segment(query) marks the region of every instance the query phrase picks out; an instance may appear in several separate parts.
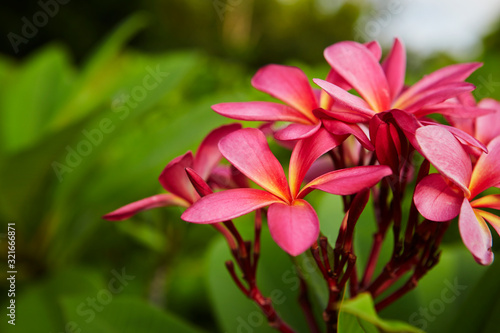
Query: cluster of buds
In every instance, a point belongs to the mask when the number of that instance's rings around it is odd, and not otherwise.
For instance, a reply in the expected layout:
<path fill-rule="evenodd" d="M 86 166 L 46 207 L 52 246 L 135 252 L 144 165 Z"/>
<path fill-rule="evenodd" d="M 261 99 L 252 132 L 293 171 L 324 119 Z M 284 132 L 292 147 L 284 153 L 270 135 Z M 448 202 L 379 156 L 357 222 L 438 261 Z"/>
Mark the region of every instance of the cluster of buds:
<path fill-rule="evenodd" d="M 500 195 L 481 192 L 500 185 L 500 103 L 491 99 L 485 99 L 477 103 L 471 93 L 475 87 L 464 80 L 482 64 L 472 63 L 452 65 L 433 72 L 411 86 L 405 86 L 406 52 L 401 42 L 396 39 L 388 55 L 380 62 L 382 51 L 377 41 L 364 44 L 348 41 L 337 43 L 325 49 L 324 55 L 331 68 L 325 80 L 312 79 L 320 89 L 314 88 L 300 68 L 271 64 L 260 69 L 252 79 L 252 86 L 284 103 L 258 101 L 216 104 L 212 109 L 219 114 L 237 120 L 262 122 L 258 128 L 241 128 L 240 124 L 225 125 L 214 130 L 204 139 L 195 155 L 189 152 L 172 160 L 160 175 L 159 182 L 168 192 L 134 202 L 104 216 L 108 220 L 124 220 L 142 210 L 171 205 L 187 207 L 181 217 L 184 221 L 214 226 L 227 239 L 234 261 L 225 263 L 237 286 L 264 311 L 271 326 L 282 332 L 294 332 L 277 314 L 268 298 L 264 297 L 257 286 L 256 273 L 260 249 L 260 231 L 264 214 L 273 240 L 292 257 L 310 250 L 328 287 L 329 297 L 323 316 L 329 333 L 336 330 L 339 302 L 348 286 L 350 298 L 366 291 L 376 300 L 376 309 L 381 310 L 415 287 L 419 279 L 438 262 L 440 241 L 448 227 L 457 215 L 460 234 L 466 247 L 479 264 L 488 265 L 493 261 L 491 232 L 486 222 L 500 233 L 500 218 L 485 208 L 500 209 Z M 314 189 L 342 197 L 345 213 L 335 242 L 330 242 L 321 235 L 318 215 L 306 197 Z M 376 230 L 366 266 L 357 268 L 353 237 L 357 221 L 369 201 L 370 194 L 374 206 Z M 255 211 L 255 238 L 249 242 L 244 240 L 231 220 Z M 391 227 L 393 235 L 393 254 L 379 275 L 375 276 L 381 248 Z M 287 178 L 282 164 L 271 151 L 267 141 L 270 137 L 285 148 L 292 149 Z M 303 282 L 299 299 L 312 331 L 318 331 Z M 381 295 L 407 274 L 411 277 L 398 289 L 381 299 Z M 403 215 L 403 201 L 407 195 L 412 197 L 410 211 Z M 439 114 L 446 124 L 439 123 L 431 114 Z M 235 262 L 242 274 L 236 274 Z M 223 157 L 230 163 L 221 163 Z M 436 172 L 429 174 L 432 166 Z"/>

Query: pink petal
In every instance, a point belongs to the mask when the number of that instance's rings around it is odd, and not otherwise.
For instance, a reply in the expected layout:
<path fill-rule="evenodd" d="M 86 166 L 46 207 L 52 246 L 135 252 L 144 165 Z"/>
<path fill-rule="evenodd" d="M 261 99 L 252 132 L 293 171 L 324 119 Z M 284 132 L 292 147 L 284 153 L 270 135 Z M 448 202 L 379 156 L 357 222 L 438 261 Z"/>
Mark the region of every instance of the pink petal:
<path fill-rule="evenodd" d="M 390 111 L 400 128 L 406 133 L 410 133 L 415 134 L 417 129 L 422 126 L 419 122 L 415 117 L 415 116 L 405 111 L 396 109 L 394 109 Z"/>
<path fill-rule="evenodd" d="M 390 123 L 384 123 L 379 125 L 375 133 L 371 133 L 371 137 L 375 144 L 375 150 L 377 158 L 380 164 L 386 165 L 390 166 L 394 173 L 397 173 L 400 167 L 400 157 L 405 155 L 401 155 L 401 141 L 399 137 L 398 132 L 394 125 Z"/>
<path fill-rule="evenodd" d="M 493 254 L 491 250 L 492 242 L 491 234 L 484 220 L 480 215 L 475 213 L 467 199 L 464 199 L 461 208 L 459 220 L 459 230 L 464 243 L 478 263 L 482 265 L 488 265 L 492 263 L 493 259 Z"/>
<path fill-rule="evenodd" d="M 368 103 L 374 111 L 379 112 L 389 109 L 391 102 L 388 84 L 383 71 L 378 61 L 366 47 L 358 43 L 346 41 L 337 43 L 327 48 L 324 53 L 326 59 L 333 69 L 343 77 Z"/>
<path fill-rule="evenodd" d="M 369 106 L 365 101 L 358 97 L 338 87 L 333 84 L 323 80 L 317 79 L 313 79 L 314 82 L 328 93 L 334 100 L 332 107 L 332 110 L 345 112 L 350 113 L 356 113 L 369 118 L 375 114 L 375 112 L 369 108 Z"/>
<path fill-rule="evenodd" d="M 320 112 L 332 118 L 349 123 L 364 123 L 370 120 L 371 118 L 375 113 L 369 116 L 362 114 L 361 114 L 354 112 L 349 112 L 345 110 L 331 110 L 317 109 L 313 112 L 317 115 L 319 111 Z"/>
<path fill-rule="evenodd" d="M 338 74 L 335 70 L 331 69 L 327 76 L 326 81 L 334 84 L 344 90 L 350 90 L 352 87 L 343 77 Z M 377 60 L 380 60 L 382 54 L 382 50 L 380 44 L 375 41 L 373 41 L 363 44 L 374 56 Z M 330 109 L 331 105 L 333 101 L 332 97 L 327 94 L 323 89 L 320 97 L 320 107 L 326 109 Z"/>
<path fill-rule="evenodd" d="M 402 129 L 406 137 L 409 141 L 412 146 L 421 154 L 420 147 L 416 139 L 416 130 L 422 126 L 419 122 L 415 117 L 415 116 L 402 110 L 394 109 L 390 111 L 399 127 Z"/>
<path fill-rule="evenodd" d="M 182 198 L 190 203 L 196 201 L 199 197 L 186 174 L 185 169 L 193 166 L 193 157 L 191 152 L 189 152 L 172 160 L 165 168 L 160 175 L 159 180 L 164 189 Z"/>
<path fill-rule="evenodd" d="M 404 85 L 406 66 L 406 52 L 404 47 L 400 40 L 396 38 L 389 54 L 382 64 L 383 69 L 389 85 L 391 100 L 394 100 L 400 93 Z"/>
<path fill-rule="evenodd" d="M 220 161 L 222 156 L 218 148 L 218 144 L 221 138 L 241 128 L 241 124 L 228 124 L 220 127 L 214 130 L 207 135 L 200 145 L 194 159 L 193 168 L 202 178 L 206 180 L 211 172 Z"/>
<path fill-rule="evenodd" d="M 328 74 L 325 80 L 326 81 L 335 85 L 346 91 L 351 89 L 351 87 L 347 81 L 335 71 L 336 70 L 331 69 Z"/>
<path fill-rule="evenodd" d="M 460 104 L 443 102 L 435 105 L 430 106 L 426 106 L 413 113 L 415 117 L 420 118 L 430 114 L 437 113 L 449 117 L 460 118 L 464 118 L 468 119 L 490 114 L 495 112 L 491 109 L 477 107 L 473 106 L 465 106 Z"/>
<path fill-rule="evenodd" d="M 293 198 L 298 194 L 301 184 L 306 173 L 316 159 L 328 151 L 336 147 L 342 143 L 343 139 L 338 137 L 334 136 L 324 129 L 321 129 L 312 136 L 298 142 L 293 150 L 290 161 L 289 172 L 289 180 L 291 193 Z"/>
<path fill-rule="evenodd" d="M 293 205 L 281 203 L 272 204 L 269 208 L 268 213 L 268 223 L 271 235 L 275 242 L 286 252 L 293 256 L 297 256 L 307 250 L 317 239 L 319 235 L 319 221 L 315 211 L 310 204 L 303 200 L 294 200 Z"/>
<path fill-rule="evenodd" d="M 346 135 L 351 135 L 355 136 L 358 141 L 368 150 L 374 150 L 373 146 L 369 139 L 361 128 L 356 124 L 352 124 L 332 119 L 323 119 L 322 122 L 325 128 L 332 134 L 341 136 Z"/>
<path fill-rule="evenodd" d="M 316 133 L 321 126 L 321 122 L 316 123 L 318 124 L 313 125 L 291 124 L 284 128 L 275 132 L 274 136 L 276 140 L 285 141 L 297 140 L 306 138 Z"/>
<path fill-rule="evenodd" d="M 294 109 L 286 105 L 272 102 L 242 102 L 224 103 L 213 105 L 212 108 L 217 113 L 229 118 L 240 120 L 259 121 L 283 121 L 306 124 L 310 124 L 312 122 L 306 116 Z"/>
<path fill-rule="evenodd" d="M 218 165 L 212 172 L 207 182 L 213 188 L 219 189 L 242 188 L 249 187 L 248 178 L 232 165 Z"/>
<path fill-rule="evenodd" d="M 288 66 L 271 64 L 264 67 L 259 70 L 252 79 L 252 84 L 255 88 L 283 101 L 292 107 L 298 110 L 312 120 L 312 110 L 318 107 L 318 104 L 307 77 L 300 68 Z"/>
<path fill-rule="evenodd" d="M 338 74 L 335 70 L 331 69 L 328 74 L 325 80 L 326 81 L 331 83 L 346 91 L 351 89 L 350 85 Z M 321 89 L 320 96 L 320 107 L 324 109 L 330 109 L 334 101 L 334 100 L 325 90 Z"/>
<path fill-rule="evenodd" d="M 483 218 L 494 228 L 496 232 L 500 235 L 500 217 L 496 215 L 489 212 L 477 209 L 473 209 L 475 213 L 480 215 Z"/>
<path fill-rule="evenodd" d="M 500 102 L 496 101 L 492 99 L 483 99 L 478 103 L 478 107 L 484 109 L 495 110 L 494 112 L 488 115 L 483 116 L 476 118 L 476 138 L 483 143 L 487 144 L 496 137 L 500 135 Z"/>
<path fill-rule="evenodd" d="M 307 183 L 316 178 L 326 173 L 330 172 L 334 170 L 334 167 L 333 162 L 330 156 L 326 155 L 317 159 L 311 166 L 304 177 L 303 181 Z"/>
<path fill-rule="evenodd" d="M 452 126 L 445 125 L 438 123 L 426 121 L 421 121 L 421 124 L 426 125 L 433 125 L 438 126 L 445 129 L 449 132 L 454 135 L 457 140 L 463 145 L 465 145 L 480 149 L 484 152 L 488 152 L 487 148 L 479 141 L 473 137 L 469 134 L 459 129 Z"/>
<path fill-rule="evenodd" d="M 471 135 L 474 135 L 475 129 L 475 119 L 471 118 L 466 119 L 466 118 L 453 117 L 447 116 L 446 119 L 450 124 L 452 126 L 458 129 Z"/>
<path fill-rule="evenodd" d="M 472 207 L 477 208 L 481 208 L 479 207 L 486 208 L 491 208 L 495 209 L 500 210 L 500 195 L 487 195 L 482 197 L 471 202 Z"/>
<path fill-rule="evenodd" d="M 473 170 L 469 188 L 471 192 L 471 199 L 483 191 L 489 188 L 500 184 L 500 137 L 497 137 L 489 143 L 487 147 L 488 151 L 488 154 L 483 153 L 479 158 Z"/>
<path fill-rule="evenodd" d="M 342 169 L 327 173 L 315 179 L 306 185 L 299 193 L 298 197 L 302 198 L 306 195 L 313 189 L 318 189 L 332 194 L 341 195 L 349 195 L 357 193 L 363 189 L 372 187 L 378 183 L 383 178 L 393 173 L 388 166 L 375 165 L 377 166 L 364 166 Z"/>
<path fill-rule="evenodd" d="M 428 220 L 440 222 L 452 219 L 459 214 L 464 196 L 462 192 L 452 188 L 440 174 L 431 174 L 422 179 L 416 186 L 414 197 L 414 202 L 419 212 Z"/>
<path fill-rule="evenodd" d="M 256 189 L 244 188 L 246 189 L 231 189 L 211 194 L 201 198 L 184 212 L 180 217 L 187 222 L 200 223 L 205 224 L 226 221 L 246 214 L 259 208 L 267 206 L 273 203 L 282 201 L 275 196 L 265 191 Z"/>
<path fill-rule="evenodd" d="M 407 110 L 407 112 L 414 113 L 426 106 L 437 104 L 456 96 L 465 92 L 472 91 L 475 87 L 474 85 L 466 82 L 451 82 L 446 84 L 442 84 L 436 87 L 430 88 L 418 94 L 414 95 L 403 102 L 397 101 L 394 105 L 395 108 Z"/>
<path fill-rule="evenodd" d="M 466 106 L 474 106 L 476 105 L 476 101 L 475 98 L 471 92 L 467 92 L 457 96 L 457 98 L 458 102 L 463 105 Z"/>
<path fill-rule="evenodd" d="M 199 195 L 202 197 L 210 194 L 214 192 L 212 190 L 209 186 L 198 173 L 194 170 L 190 168 L 186 168 L 185 170 L 193 186 Z"/>
<path fill-rule="evenodd" d="M 445 67 L 434 72 L 428 75 L 403 92 L 395 102 L 395 105 L 405 105 L 409 99 L 413 99 L 417 95 L 429 89 L 435 88 L 447 83 L 464 81 L 469 75 L 483 64 L 477 63 L 466 63 L 464 64 L 458 64 Z"/>
<path fill-rule="evenodd" d="M 471 177 L 472 167 L 470 158 L 455 137 L 446 129 L 440 126 L 431 125 L 419 128 L 416 132 L 416 138 L 423 154 L 438 171 L 457 185 L 468 197 L 470 194 L 468 187 Z"/>
<path fill-rule="evenodd" d="M 286 201 L 291 201 L 288 184 L 282 166 L 270 150 L 265 136 L 260 130 L 252 128 L 245 128 L 229 134 L 220 141 L 219 146 L 220 150 L 224 157 L 239 170 L 249 178 L 265 189 Z"/>
<path fill-rule="evenodd" d="M 369 134 L 372 139 L 374 144 L 376 144 L 376 134 L 379 130 L 380 126 L 387 125 L 386 121 L 386 117 L 389 112 L 384 112 L 376 115 L 370 120 L 369 127 Z"/>
<path fill-rule="evenodd" d="M 377 41 L 371 41 L 363 44 L 373 55 L 377 61 L 380 61 L 382 54 L 382 49 L 380 45 Z"/>
<path fill-rule="evenodd" d="M 104 219 L 111 221 L 116 221 L 128 219 L 137 213 L 141 211 L 147 210 L 159 207 L 171 206 L 175 206 L 188 207 L 190 204 L 183 199 L 179 197 L 172 194 L 159 194 L 133 202 L 103 216 Z"/>

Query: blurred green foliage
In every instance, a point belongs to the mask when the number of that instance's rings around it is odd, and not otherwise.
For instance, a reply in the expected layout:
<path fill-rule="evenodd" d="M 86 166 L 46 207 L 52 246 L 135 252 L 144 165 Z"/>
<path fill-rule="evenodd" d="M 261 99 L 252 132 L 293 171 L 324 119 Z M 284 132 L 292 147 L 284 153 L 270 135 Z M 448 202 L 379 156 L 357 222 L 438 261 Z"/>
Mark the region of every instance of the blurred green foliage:
<path fill-rule="evenodd" d="M 110 18 L 106 25 L 78 18 L 81 10 L 93 10 L 94 1 L 60 9 L 66 13 L 53 18 L 63 43 L 52 43 L 39 47 L 39 40 L 29 41 L 22 61 L 0 56 L 0 215 L 2 234 L 8 222 L 16 222 L 16 296 L 17 314 L 16 327 L 7 324 L 4 315 L 0 325 L 0 332 L 158 332 L 234 332 L 245 325 L 259 332 L 270 331 L 255 307 L 237 291 L 223 267 L 229 253 L 223 242 L 209 226 L 190 225 L 181 221 L 178 207 L 144 212 L 129 220 L 116 223 L 103 221 L 100 216 L 125 204 L 162 191 L 156 179 L 169 160 L 189 150 L 194 150 L 203 137 L 216 126 L 232 122 L 210 111 L 210 105 L 221 102 L 271 99 L 250 87 L 250 80 L 257 66 L 271 62 L 299 65 L 311 77 L 324 77 L 328 69 L 322 57 L 322 48 L 339 40 L 352 38 L 353 27 L 362 7 L 346 3 L 330 12 L 324 12 L 307 0 L 286 6 L 273 1 L 244 1 L 236 7 L 237 0 L 221 2 L 178 1 L 143 1 L 152 12 L 133 16 L 108 35 L 102 38 L 101 32 L 137 5 L 121 3 L 121 10 L 108 15 L 113 7 L 111 2 L 95 15 Z M 492 327 L 498 311 L 498 264 L 489 269 L 478 267 L 461 244 L 455 227 L 446 241 L 441 264 L 424 278 L 418 288 L 381 313 L 381 317 L 419 325 L 423 319 L 429 332 L 465 332 L 473 328 L 485 333 Z M 259 275 L 264 292 L 284 301 L 277 310 L 300 331 L 306 331 L 296 300 L 295 265 L 302 267 L 308 256 L 299 257 L 295 263 L 278 249 L 264 229 L 263 254 Z M 497 34 L 488 38 L 483 59 L 487 64 L 469 80 L 478 85 L 477 97 L 500 97 L 500 71 Z M 333 196 L 313 192 L 309 198 L 320 216 L 322 232 L 334 240 L 342 216 L 340 203 Z M 454 61 L 443 53 L 426 60 L 409 57 L 408 84 L 437 68 Z M 457 279 L 466 288 L 439 314 L 427 319 L 419 312 L 440 300 L 443 290 Z M 361 231 L 356 234 L 356 248 L 367 250 L 374 230 L 369 208 L 360 219 Z M 324 304 L 324 286 L 318 284 L 317 271 L 306 275 L 318 315 Z M 384 328 L 377 317 L 357 317 L 356 306 L 362 309 L 368 305 L 352 305 L 345 317 L 349 328 L 360 320 Z M 0 267 L 0 294 L 7 295 L 6 269 Z M 250 235 L 252 215 L 236 221 Z M 7 249 L 5 239 L 0 237 L 0 261 L 5 264 Z M 278 157 L 288 158 L 288 152 L 273 145 Z M 50 25 L 40 31 L 41 39 L 53 29 Z M 2 297 L 1 308 L 6 309 L 8 299 Z M 485 303 L 491 311 L 478 311 Z"/>
<path fill-rule="evenodd" d="M 312 62 L 321 62 L 323 49 L 331 43 L 345 39 L 354 39 L 354 25 L 360 13 L 361 8 L 360 4 L 347 1 L 333 2 L 327 6 L 325 1 L 313 0 L 278 1 L 246 0 L 212 0 L 208 1 L 190 0 L 141 0 L 125 2 L 115 0 L 101 1 L 93 0 L 60 4 L 55 0 L 41 0 L 42 3 L 50 3 L 57 8 L 47 24 L 38 30 L 33 38 L 28 38 L 28 42 L 19 44 L 17 53 L 7 38 L 0 42 L 0 52 L 25 56 L 48 41 L 55 39 L 61 41 L 70 48 L 79 61 L 84 61 L 90 48 L 114 25 L 135 11 L 147 11 L 149 25 L 130 42 L 133 47 L 148 52 L 161 52 L 182 48 L 196 48 L 208 54 L 226 57 L 239 60 L 256 67 L 271 62 L 280 62 L 284 59 L 294 58 Z M 0 30 L 15 33 L 21 36 L 24 23 L 20 18 L 26 17 L 28 21 L 33 21 L 33 16 L 43 9 L 38 1 L 0 5 Z"/>

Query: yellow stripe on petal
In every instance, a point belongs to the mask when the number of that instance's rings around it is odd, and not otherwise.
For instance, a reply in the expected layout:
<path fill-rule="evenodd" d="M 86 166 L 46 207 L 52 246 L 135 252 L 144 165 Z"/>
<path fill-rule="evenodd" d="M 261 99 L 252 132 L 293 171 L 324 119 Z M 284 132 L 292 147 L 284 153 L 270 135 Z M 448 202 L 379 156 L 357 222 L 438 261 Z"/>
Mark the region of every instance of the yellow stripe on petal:
<path fill-rule="evenodd" d="M 471 206 L 475 208 L 480 208 L 480 207 L 497 209 L 500 210 L 500 195 L 488 195 L 481 198 L 475 200 L 471 202 Z"/>
<path fill-rule="evenodd" d="M 500 217 L 494 214 L 482 210 L 474 209 L 475 213 L 480 216 L 485 220 L 490 223 L 490 224 L 496 231 L 500 236 Z"/>

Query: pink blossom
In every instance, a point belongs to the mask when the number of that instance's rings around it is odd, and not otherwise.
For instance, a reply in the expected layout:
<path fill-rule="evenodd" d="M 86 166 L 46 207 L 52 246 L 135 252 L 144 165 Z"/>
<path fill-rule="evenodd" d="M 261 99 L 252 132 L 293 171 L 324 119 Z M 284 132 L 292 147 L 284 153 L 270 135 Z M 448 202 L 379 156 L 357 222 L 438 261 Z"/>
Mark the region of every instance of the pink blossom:
<path fill-rule="evenodd" d="M 472 254 L 477 262 L 484 265 L 490 264 L 494 258 L 491 249 L 492 240 L 491 234 L 486 225 L 485 220 L 489 222 L 498 233 L 500 229 L 500 220 L 497 216 L 478 208 L 487 208 L 500 209 L 500 195 L 490 195 L 474 200 L 480 193 L 491 187 L 500 185 L 500 136 L 493 140 L 487 146 L 489 154 L 482 153 L 473 169 L 470 157 L 465 151 L 460 143 L 451 133 L 441 126 L 425 126 L 417 130 L 416 137 L 424 155 L 440 173 L 428 175 L 419 182 L 415 190 L 414 201 L 417 208 L 424 217 L 433 221 L 447 221 L 459 215 L 459 227 L 461 236 L 466 246 Z"/>
<path fill-rule="evenodd" d="M 264 134 L 259 129 L 247 128 L 231 133 L 220 141 L 219 146 L 221 153 L 239 170 L 263 189 L 246 188 L 242 189 L 231 189 L 207 195 L 186 210 L 181 217 L 185 221 L 197 223 L 212 223 L 226 221 L 246 214 L 259 208 L 270 206 L 268 212 L 268 223 L 272 237 L 279 246 L 291 255 L 297 255 L 309 248 L 319 235 L 319 222 L 316 213 L 309 203 L 303 199 L 312 189 L 318 189 L 332 194 L 349 195 L 373 186 L 382 178 L 390 174 L 390 169 L 385 166 L 368 166 L 337 170 L 319 176 L 301 188 L 301 184 L 308 170 L 317 158 L 338 145 L 341 141 L 323 129 L 318 130 L 315 134 L 298 142 L 291 155 L 288 182 L 281 165 L 269 148 Z"/>
<path fill-rule="evenodd" d="M 476 63 L 468 63 L 448 66 L 426 76 L 418 82 L 407 88 L 404 85 L 406 66 L 406 53 L 402 43 L 397 38 L 390 52 L 381 65 L 372 52 L 368 51 L 364 45 L 350 41 L 339 42 L 327 48 L 324 53 L 326 59 L 333 69 L 337 73 L 353 88 L 358 92 L 361 97 L 355 96 L 336 84 L 317 79 L 313 81 L 326 91 L 335 101 L 330 109 L 325 112 L 338 119 L 351 122 L 363 122 L 368 120 L 377 113 L 394 109 L 400 109 L 420 117 L 443 110 L 434 107 L 451 98 L 474 89 L 474 85 L 463 81 L 482 64 Z"/>

